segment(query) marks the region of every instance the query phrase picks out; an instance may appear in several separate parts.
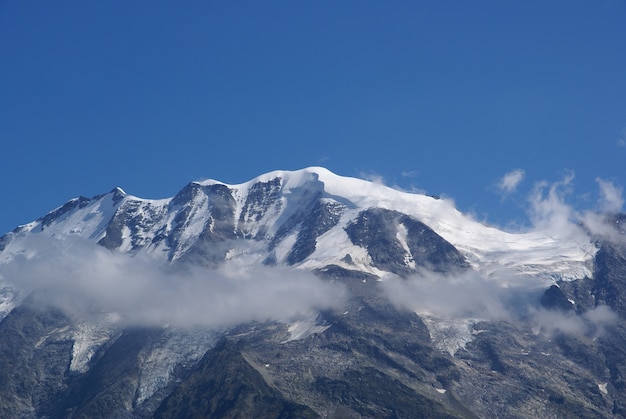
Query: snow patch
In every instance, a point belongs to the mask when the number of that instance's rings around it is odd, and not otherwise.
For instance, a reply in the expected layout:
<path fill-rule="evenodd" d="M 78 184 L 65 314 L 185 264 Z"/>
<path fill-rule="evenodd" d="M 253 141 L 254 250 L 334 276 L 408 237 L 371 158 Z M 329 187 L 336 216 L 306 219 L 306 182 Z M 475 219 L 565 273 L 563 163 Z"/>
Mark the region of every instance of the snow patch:
<path fill-rule="evenodd" d="M 288 330 L 290 335 L 288 339 L 283 342 L 283 343 L 297 340 L 304 339 L 313 334 L 321 333 L 330 328 L 330 325 L 324 324 L 318 324 L 318 318 L 314 317 L 310 317 L 310 318 L 299 320 L 289 325 Z"/>
<path fill-rule="evenodd" d="M 415 269 L 416 265 L 407 242 L 408 232 L 407 228 L 402 224 L 398 224 L 398 231 L 396 237 L 405 251 L 406 253 L 404 257 L 404 261 L 406 266 L 410 268 Z"/>
<path fill-rule="evenodd" d="M 136 403 L 141 404 L 156 392 L 164 387 L 170 382 L 177 367 L 190 368 L 197 363 L 208 350 L 214 346 L 217 341 L 220 332 L 203 330 L 190 331 L 174 330 L 167 330 L 160 341 L 146 353 L 142 354 L 141 370 Z"/>
<path fill-rule="evenodd" d="M 275 250 L 274 249 L 277 262 L 282 263 L 286 261 L 288 255 L 297 241 L 297 238 L 300 231 L 296 231 L 285 237 L 276 247 Z"/>
<path fill-rule="evenodd" d="M 446 352 L 453 356 L 461 349 L 465 349 L 466 345 L 474 339 L 474 335 L 472 332 L 473 325 L 477 322 L 475 319 L 448 320 L 435 317 L 431 315 L 426 315 L 422 314 L 421 316 L 430 333 L 432 341 L 439 350 Z"/>
<path fill-rule="evenodd" d="M 116 319 L 114 315 L 105 315 L 100 322 L 96 321 L 84 322 L 78 322 L 72 331 L 72 338 L 74 342 L 72 349 L 72 359 L 70 365 L 70 372 L 83 373 L 89 369 L 89 364 L 94 355 L 103 344 L 111 340 L 118 331 L 114 325 Z"/>

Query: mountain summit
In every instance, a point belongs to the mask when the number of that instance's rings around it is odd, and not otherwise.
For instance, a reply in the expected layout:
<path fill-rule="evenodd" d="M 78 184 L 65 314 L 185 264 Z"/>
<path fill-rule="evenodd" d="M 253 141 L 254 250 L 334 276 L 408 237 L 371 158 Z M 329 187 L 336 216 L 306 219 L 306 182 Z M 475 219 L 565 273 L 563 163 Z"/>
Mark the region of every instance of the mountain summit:
<path fill-rule="evenodd" d="M 131 196 L 119 188 L 91 198 L 76 197 L 39 219 L 0 237 L 0 383 L 0 417 L 316 417 L 618 417 L 626 414 L 625 382 L 626 366 L 626 262 L 621 229 L 622 215 L 606 216 L 604 225 L 616 235 L 599 235 L 580 223 L 561 228 L 513 233 L 487 226 L 458 211 L 451 201 L 405 192 L 360 179 L 339 176 L 320 166 L 294 171 L 273 171 L 236 186 L 213 180 L 191 182 L 172 198 L 152 200 Z"/>

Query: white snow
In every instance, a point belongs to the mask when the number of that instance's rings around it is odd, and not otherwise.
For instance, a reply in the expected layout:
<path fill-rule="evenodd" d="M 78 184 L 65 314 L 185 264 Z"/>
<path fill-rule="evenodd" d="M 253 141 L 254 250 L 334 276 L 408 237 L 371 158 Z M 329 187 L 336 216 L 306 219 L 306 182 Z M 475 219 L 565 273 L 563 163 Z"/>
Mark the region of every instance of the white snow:
<path fill-rule="evenodd" d="M 177 366 L 189 367 L 194 364 L 205 354 L 207 350 L 214 346 L 219 333 L 215 331 L 195 331 L 167 330 L 162 338 L 148 354 L 142 354 L 141 363 L 141 373 L 138 386 L 136 403 L 141 404 L 169 382 L 174 371 Z"/>
<path fill-rule="evenodd" d="M 314 316 L 296 321 L 289 325 L 288 330 L 289 334 L 290 334 L 289 338 L 285 341 L 283 343 L 291 341 L 303 339 L 313 334 L 321 333 L 328 329 L 331 325 L 323 324 L 318 324 L 317 320 L 315 316 Z"/>
<path fill-rule="evenodd" d="M 413 269 L 416 267 L 409 247 L 407 242 L 408 232 L 407 228 L 403 224 L 399 224 L 398 229 L 397 238 L 406 253 L 405 258 L 405 264 L 409 267 Z"/>
<path fill-rule="evenodd" d="M 457 210 L 450 201 L 432 198 L 424 195 L 402 192 L 379 184 L 352 178 L 340 177 L 322 168 L 310 168 L 317 172 L 325 185 L 325 191 L 331 195 L 337 195 L 347 199 L 358 208 L 379 207 L 391 209 L 408 214 L 423 222 L 465 254 L 470 262 L 475 268 L 492 275 L 504 270 L 517 272 L 521 274 L 536 275 L 548 270 L 567 279 L 580 278 L 591 274 L 590 261 L 597 250 L 589 238 L 582 235 L 559 237 L 540 231 L 533 231 L 525 233 L 509 233 L 477 222 Z"/>
<path fill-rule="evenodd" d="M 454 356 L 458 350 L 464 349 L 466 345 L 475 338 L 472 331 L 473 325 L 478 321 L 475 319 L 454 319 L 456 320 L 445 319 L 424 313 L 419 313 L 428 329 L 434 344 L 440 350 Z"/>
<path fill-rule="evenodd" d="M 608 394 L 607 388 L 607 384 L 609 383 L 600 383 L 602 384 L 598 384 L 598 387 L 601 392 L 606 395 Z"/>
<path fill-rule="evenodd" d="M 70 365 L 70 371 L 82 373 L 86 372 L 93 356 L 101 346 L 112 338 L 118 332 L 114 325 L 115 316 L 109 316 L 105 315 L 97 321 L 78 321 L 72 331 L 72 337 L 74 341 L 72 349 L 72 359 Z"/>
<path fill-rule="evenodd" d="M 297 231 L 285 237 L 276 247 L 275 250 L 276 259 L 278 263 L 285 263 L 288 255 L 297 240 L 298 233 Z"/>
<path fill-rule="evenodd" d="M 17 291 L 0 275 L 0 321 L 14 308 L 19 304 L 21 299 Z"/>

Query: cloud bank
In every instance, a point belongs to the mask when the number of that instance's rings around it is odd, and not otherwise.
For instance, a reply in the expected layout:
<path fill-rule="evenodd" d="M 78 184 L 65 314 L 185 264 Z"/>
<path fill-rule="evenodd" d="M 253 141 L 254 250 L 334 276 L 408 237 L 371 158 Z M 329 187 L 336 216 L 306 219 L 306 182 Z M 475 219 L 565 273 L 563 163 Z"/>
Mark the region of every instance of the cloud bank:
<path fill-rule="evenodd" d="M 177 268 L 160 266 L 151 258 L 139 256 L 134 257 L 110 251 L 85 240 L 57 240 L 44 237 L 31 237 L 25 241 L 24 248 L 29 249 L 29 254 L 19 254 L 9 263 L 0 266 L 0 276 L 25 294 L 31 292 L 38 303 L 56 306 L 71 315 L 84 317 L 96 313 L 109 312 L 118 314 L 121 323 L 127 325 L 197 327 L 225 327 L 245 322 L 270 320 L 287 321 L 309 315 L 313 312 L 341 307 L 346 295 L 345 289 L 338 284 L 319 279 L 310 273 L 288 269 L 261 266 L 247 267 L 230 265 L 228 269 L 210 270 L 198 267 Z"/>

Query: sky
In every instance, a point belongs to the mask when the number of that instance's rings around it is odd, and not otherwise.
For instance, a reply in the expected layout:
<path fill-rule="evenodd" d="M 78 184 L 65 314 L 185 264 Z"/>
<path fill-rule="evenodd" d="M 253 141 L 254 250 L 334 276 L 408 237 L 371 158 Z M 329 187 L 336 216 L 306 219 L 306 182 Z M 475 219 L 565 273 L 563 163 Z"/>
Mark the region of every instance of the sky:
<path fill-rule="evenodd" d="M 575 208 L 594 208 L 599 193 L 619 195 L 626 179 L 626 8 L 624 0 L 484 1 L 198 1 L 58 1 L 0 0 L 0 234 L 40 217 L 73 197 L 98 195 L 119 186 L 132 195 L 147 198 L 170 198 L 190 181 L 210 178 L 236 184 L 273 170 L 291 170 L 321 165 L 340 175 L 372 179 L 396 188 L 452 198 L 460 210 L 488 223 L 510 228 L 525 224 L 533 215 L 532 198 L 545 184 L 567 185 L 567 202 Z"/>

